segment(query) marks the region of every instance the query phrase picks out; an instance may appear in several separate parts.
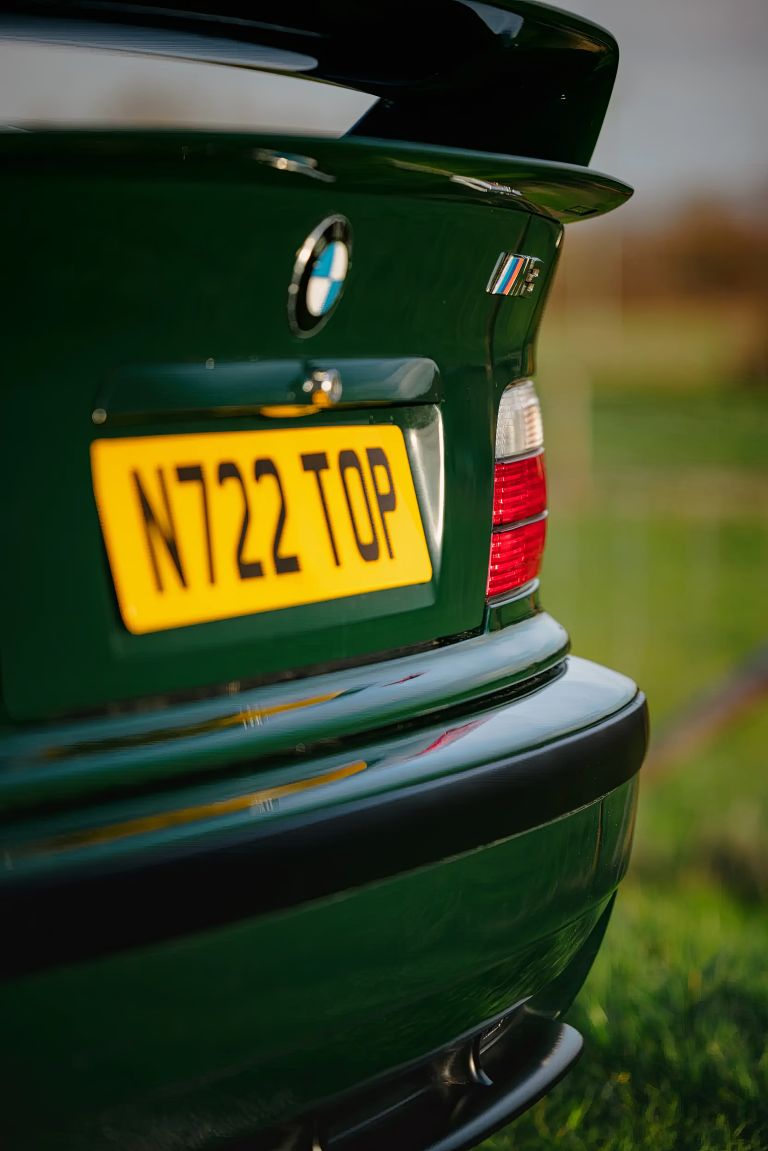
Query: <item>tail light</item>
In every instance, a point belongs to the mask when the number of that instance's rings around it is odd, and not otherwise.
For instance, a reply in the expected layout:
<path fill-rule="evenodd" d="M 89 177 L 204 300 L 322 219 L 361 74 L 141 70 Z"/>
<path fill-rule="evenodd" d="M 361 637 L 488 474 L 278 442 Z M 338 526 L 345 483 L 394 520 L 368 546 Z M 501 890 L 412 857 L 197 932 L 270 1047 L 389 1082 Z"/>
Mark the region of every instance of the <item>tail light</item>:
<path fill-rule="evenodd" d="M 541 412 L 533 382 L 527 381 L 506 387 L 500 402 L 496 436 L 492 531 L 487 594 L 489 599 L 510 593 L 536 577 L 540 567 L 546 537 L 546 481 L 544 463 Z"/>

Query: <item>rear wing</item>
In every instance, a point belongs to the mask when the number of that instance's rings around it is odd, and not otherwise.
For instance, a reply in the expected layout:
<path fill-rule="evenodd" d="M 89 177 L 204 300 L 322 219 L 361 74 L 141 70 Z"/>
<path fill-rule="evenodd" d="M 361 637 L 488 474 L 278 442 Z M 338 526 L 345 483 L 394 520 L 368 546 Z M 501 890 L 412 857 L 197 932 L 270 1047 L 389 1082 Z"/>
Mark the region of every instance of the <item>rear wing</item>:
<path fill-rule="evenodd" d="M 72 22 L 71 42 L 96 20 L 130 51 L 137 51 L 136 32 L 143 29 L 140 50 L 151 51 L 152 29 L 163 53 L 174 54 L 174 35 L 182 55 L 196 55 L 190 44 L 203 44 L 200 58 L 248 68 L 299 72 L 302 76 L 370 93 L 376 101 L 349 132 L 354 135 L 582 165 L 589 163 L 609 101 L 618 63 L 618 47 L 609 33 L 584 19 L 526 0 L 382 0 L 375 4 L 352 0 L 139 0 L 3 0 L 0 7 L 6 16 Z"/>
<path fill-rule="evenodd" d="M 443 0 L 439 3 L 386 5 L 387 21 L 382 29 L 382 12 L 374 8 L 359 15 L 337 37 L 336 50 L 347 65 L 327 72 L 329 78 L 363 87 L 381 98 L 352 131 L 362 135 L 586 165 L 592 156 L 608 105 L 618 65 L 618 45 L 610 34 L 592 23 L 559 10 L 525 0 L 497 0 L 492 4 L 470 0 Z"/>

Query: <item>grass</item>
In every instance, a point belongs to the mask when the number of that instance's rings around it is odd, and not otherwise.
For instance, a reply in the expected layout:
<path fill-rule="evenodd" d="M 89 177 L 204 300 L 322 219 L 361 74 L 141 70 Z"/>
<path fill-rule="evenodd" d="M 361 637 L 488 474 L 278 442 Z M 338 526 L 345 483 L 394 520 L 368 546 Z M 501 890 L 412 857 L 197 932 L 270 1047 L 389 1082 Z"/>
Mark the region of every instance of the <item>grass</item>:
<path fill-rule="evenodd" d="M 686 468 L 729 468 L 748 471 L 754 481 L 761 482 L 765 475 L 768 435 L 768 406 L 765 395 L 756 390 L 717 387 L 703 388 L 692 393 L 646 387 L 641 390 L 622 391 L 597 390 L 593 414 L 597 469 L 626 468 L 680 470 Z"/>
<path fill-rule="evenodd" d="M 767 1151 L 768 1142 L 768 699 L 689 758 L 646 782 L 641 801 L 633 860 L 600 956 L 569 1018 L 585 1037 L 585 1055 L 571 1075 L 533 1110 L 484 1145 L 486 1151 L 535 1151 L 552 1144 L 569 1151 Z M 639 390 L 631 381 L 609 390 L 576 380 L 575 398 L 563 381 L 540 379 L 555 433 L 548 443 L 552 487 L 550 536 L 543 579 L 544 604 L 570 627 L 575 651 L 629 672 L 646 688 L 656 729 L 661 731 L 697 695 L 710 688 L 768 637 L 768 394 L 711 387 Z M 575 454 L 569 455 L 569 430 L 587 428 L 591 440 L 586 455 L 581 434 Z"/>
<path fill-rule="evenodd" d="M 586 1038 L 585 1055 L 567 1080 L 519 1121 L 486 1144 L 486 1151 L 533 1151 L 554 1142 L 565 1151 L 652 1151 L 765 1151 L 768 1139 L 768 1060 L 764 1051 L 768 1016 L 768 980 L 764 972 L 768 930 L 750 912 L 705 884 L 679 889 L 630 882 L 621 896 L 604 950 L 570 1018 Z"/>
<path fill-rule="evenodd" d="M 662 300 L 621 310 L 614 293 L 601 303 L 575 285 L 566 307 L 549 307 L 544 322 L 542 353 L 551 360 L 560 359 L 570 365 L 585 365 L 598 386 L 606 385 L 611 391 L 642 390 L 659 385 L 698 392 L 702 386 L 718 386 L 730 376 L 748 377 L 764 343 L 764 304 L 759 298 L 744 298 L 679 301 Z"/>
<path fill-rule="evenodd" d="M 552 511 L 543 578 L 544 606 L 568 625 L 576 653 L 624 670 L 644 687 L 651 703 L 654 725 L 660 728 L 688 701 L 717 681 L 768 637 L 768 525 L 745 511 L 732 518 L 705 520 L 651 507 L 641 514 L 627 515 L 591 510 L 575 516 Z"/>
<path fill-rule="evenodd" d="M 574 460 L 570 433 L 573 399 L 571 387 L 543 377 L 550 478 L 550 528 L 543 572 L 543 597 L 548 610 L 568 624 L 576 652 L 622 669 L 645 686 L 657 724 L 662 724 L 695 694 L 712 684 L 768 637 L 768 466 L 768 392 L 717 389 L 589 392 L 578 401 L 588 409 L 575 421 L 588 424 L 592 447 L 586 459 L 581 444 Z M 569 418 L 560 423 L 563 403 Z"/>

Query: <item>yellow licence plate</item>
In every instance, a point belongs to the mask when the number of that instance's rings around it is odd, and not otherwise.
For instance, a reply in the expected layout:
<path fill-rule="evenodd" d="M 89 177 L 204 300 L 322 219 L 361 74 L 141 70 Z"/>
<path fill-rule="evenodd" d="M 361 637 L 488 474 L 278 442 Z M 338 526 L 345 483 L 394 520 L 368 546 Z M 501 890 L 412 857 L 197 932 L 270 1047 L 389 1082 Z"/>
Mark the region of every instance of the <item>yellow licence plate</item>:
<path fill-rule="evenodd" d="M 128 630 L 138 634 L 430 581 L 432 570 L 403 436 L 399 427 L 374 425 L 104 439 L 91 443 L 91 462 L 95 496 L 122 618 Z"/>

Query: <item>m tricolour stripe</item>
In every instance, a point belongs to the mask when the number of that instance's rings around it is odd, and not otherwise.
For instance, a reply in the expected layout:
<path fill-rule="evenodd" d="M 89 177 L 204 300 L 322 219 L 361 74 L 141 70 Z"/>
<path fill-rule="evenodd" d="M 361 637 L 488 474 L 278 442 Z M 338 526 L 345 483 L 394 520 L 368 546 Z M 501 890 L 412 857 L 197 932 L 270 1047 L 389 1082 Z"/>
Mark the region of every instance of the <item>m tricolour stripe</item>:
<path fill-rule="evenodd" d="M 523 258 L 518 256 L 513 256 L 504 270 L 500 279 L 499 287 L 496 289 L 497 293 L 507 295 L 513 286 L 521 269 L 523 262 Z"/>
<path fill-rule="evenodd" d="M 514 286 L 526 262 L 527 257 L 510 253 L 502 253 L 499 258 L 486 290 L 491 294 L 499 294 L 508 295 Z"/>

